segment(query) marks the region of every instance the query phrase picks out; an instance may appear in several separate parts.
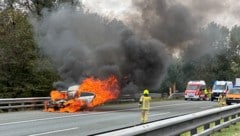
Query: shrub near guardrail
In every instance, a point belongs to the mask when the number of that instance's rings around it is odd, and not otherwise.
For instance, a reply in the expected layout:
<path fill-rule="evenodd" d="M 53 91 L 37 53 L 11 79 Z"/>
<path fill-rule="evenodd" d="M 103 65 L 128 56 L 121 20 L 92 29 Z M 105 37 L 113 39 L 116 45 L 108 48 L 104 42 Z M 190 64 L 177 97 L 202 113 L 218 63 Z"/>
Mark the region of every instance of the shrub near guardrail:
<path fill-rule="evenodd" d="M 210 135 L 211 136 L 239 136 L 240 132 L 240 122 L 236 123 L 236 125 L 232 125 L 228 128 L 225 128 L 220 131 L 221 132 L 216 132 Z"/>

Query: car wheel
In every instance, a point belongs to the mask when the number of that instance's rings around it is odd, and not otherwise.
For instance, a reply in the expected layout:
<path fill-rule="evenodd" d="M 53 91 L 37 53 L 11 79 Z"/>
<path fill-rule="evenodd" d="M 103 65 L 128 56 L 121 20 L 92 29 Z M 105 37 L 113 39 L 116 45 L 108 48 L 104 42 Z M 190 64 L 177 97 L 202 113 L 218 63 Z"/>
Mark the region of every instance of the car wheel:
<path fill-rule="evenodd" d="M 231 105 L 231 102 L 226 101 L 227 106 L 228 105 Z"/>
<path fill-rule="evenodd" d="M 214 99 L 215 98 L 211 97 L 211 101 L 214 101 Z"/>

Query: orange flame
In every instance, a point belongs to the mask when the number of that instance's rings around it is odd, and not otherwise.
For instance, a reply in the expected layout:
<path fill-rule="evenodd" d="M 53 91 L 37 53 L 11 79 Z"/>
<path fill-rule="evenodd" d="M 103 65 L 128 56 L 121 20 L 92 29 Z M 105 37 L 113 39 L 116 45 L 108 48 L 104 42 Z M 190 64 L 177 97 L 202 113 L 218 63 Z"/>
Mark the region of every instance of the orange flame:
<path fill-rule="evenodd" d="M 63 99 L 67 97 L 66 94 L 67 93 L 62 93 L 57 90 L 53 90 L 52 92 L 51 90 L 50 97 L 51 95 L 51 100 L 54 101 L 61 99 Z"/>
<path fill-rule="evenodd" d="M 79 92 L 84 91 L 90 92 L 94 94 L 95 94 L 95 98 L 93 100 L 88 106 L 91 108 L 95 107 L 96 106 L 100 105 L 107 102 L 111 100 L 117 99 L 119 94 L 119 86 L 118 81 L 115 76 L 111 76 L 105 80 L 95 79 L 92 77 L 85 79 L 80 86 L 79 90 L 78 90 Z"/>
<path fill-rule="evenodd" d="M 83 101 L 79 99 L 71 99 L 69 100 L 64 103 L 64 107 L 59 110 L 61 112 L 76 112 L 80 110 L 81 110 L 81 108 L 85 107 L 86 103 Z"/>
<path fill-rule="evenodd" d="M 54 105 L 53 104 L 45 110 L 51 112 L 55 111 L 64 112 L 74 112 L 82 110 L 88 108 L 93 108 L 100 105 L 112 100 L 117 99 L 119 94 L 119 84 L 117 79 L 115 76 L 111 76 L 104 80 L 102 80 L 91 77 L 84 79 L 77 92 L 77 96 L 73 98 L 68 98 L 67 93 L 65 92 L 60 92 L 56 90 L 51 91 L 51 101 L 54 102 L 61 100 L 65 100 L 64 101 L 61 105 L 59 103 Z M 84 101 L 78 98 L 80 93 L 82 92 L 86 92 L 93 93 L 95 96 L 93 100 L 89 103 L 87 103 Z"/>

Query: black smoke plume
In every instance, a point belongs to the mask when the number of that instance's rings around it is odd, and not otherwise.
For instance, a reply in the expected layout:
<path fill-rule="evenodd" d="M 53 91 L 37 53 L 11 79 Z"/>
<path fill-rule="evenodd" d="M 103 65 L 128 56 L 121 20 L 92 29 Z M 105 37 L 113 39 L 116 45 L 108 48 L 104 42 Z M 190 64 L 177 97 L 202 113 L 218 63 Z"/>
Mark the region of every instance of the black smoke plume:
<path fill-rule="evenodd" d="M 168 55 L 165 46 L 157 40 L 151 39 L 142 39 L 136 35 L 136 34 L 120 21 L 114 20 L 109 21 L 108 19 L 102 17 L 97 14 L 90 13 L 74 9 L 64 6 L 64 8 L 60 8 L 55 11 L 49 12 L 43 12 L 43 18 L 39 21 L 32 21 L 35 29 L 38 44 L 43 53 L 51 58 L 63 81 L 55 82 L 53 86 L 63 88 L 63 87 L 81 83 L 81 81 L 87 77 L 92 76 L 99 78 L 103 78 L 112 74 L 116 75 L 119 79 L 121 84 L 121 90 L 125 90 L 130 88 L 134 88 L 134 92 L 139 91 L 135 89 L 156 88 L 159 86 L 162 76 L 167 65 L 167 61 Z"/>
<path fill-rule="evenodd" d="M 103 78 L 112 74 L 116 75 L 119 79 L 121 83 L 121 89 L 123 92 L 133 89 L 140 91 L 145 88 L 154 89 L 158 88 L 164 75 L 164 71 L 170 62 L 172 53 L 176 50 L 185 53 L 191 58 L 194 51 L 194 56 L 205 53 L 211 49 L 211 44 L 202 41 L 205 40 L 200 32 L 202 26 L 210 15 L 220 14 L 223 4 L 214 4 L 213 0 L 210 0 L 210 4 L 205 0 L 201 3 L 191 0 L 185 3 L 178 0 L 133 0 L 132 2 L 137 9 L 141 16 L 127 17 L 129 24 L 116 20 L 109 20 L 98 14 L 86 12 L 81 9 L 64 6 L 50 12 L 43 12 L 43 18 L 39 21 L 32 21 L 34 26 L 37 41 L 41 50 L 52 59 L 62 79 L 63 80 L 55 85 L 61 87 L 79 83 L 87 77 L 92 76 Z M 192 46 L 195 47 L 189 54 L 185 50 Z"/>
<path fill-rule="evenodd" d="M 146 37 L 150 37 L 160 41 L 165 44 L 170 53 L 177 50 L 182 53 L 189 58 L 200 57 L 207 53 L 213 54 L 217 52 L 216 47 L 212 44 L 217 41 L 209 41 L 209 39 L 218 40 L 222 40 L 215 37 L 223 37 L 221 33 L 216 33 L 217 31 L 213 30 L 207 34 L 203 30 L 211 20 L 213 16 L 217 16 L 221 14 L 226 12 L 227 4 L 228 2 L 225 3 L 214 0 L 188 0 L 184 1 L 178 0 L 132 0 L 133 5 L 135 6 L 140 15 L 139 19 L 128 20 L 134 29 L 140 34 Z"/>

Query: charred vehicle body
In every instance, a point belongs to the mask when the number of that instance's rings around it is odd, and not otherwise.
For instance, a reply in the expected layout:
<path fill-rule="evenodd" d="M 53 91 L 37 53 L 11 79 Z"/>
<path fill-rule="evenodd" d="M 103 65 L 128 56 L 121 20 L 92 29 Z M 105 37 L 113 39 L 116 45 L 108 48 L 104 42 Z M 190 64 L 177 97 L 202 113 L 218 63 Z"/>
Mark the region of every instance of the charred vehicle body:
<path fill-rule="evenodd" d="M 45 106 L 45 110 L 50 111 L 55 111 L 70 112 L 74 112 L 77 110 L 84 109 L 88 107 L 88 104 L 92 102 L 95 96 L 95 95 L 86 91 L 87 92 L 81 91 L 80 93 L 79 89 L 78 91 L 79 85 L 69 87 L 67 90 L 65 90 L 62 91 L 56 90 L 51 91 L 50 96 L 51 96 L 51 100 L 46 102 Z M 79 107 L 80 108 L 77 108 L 75 107 Z M 73 107 L 74 107 L 74 108 L 70 108 Z"/>

